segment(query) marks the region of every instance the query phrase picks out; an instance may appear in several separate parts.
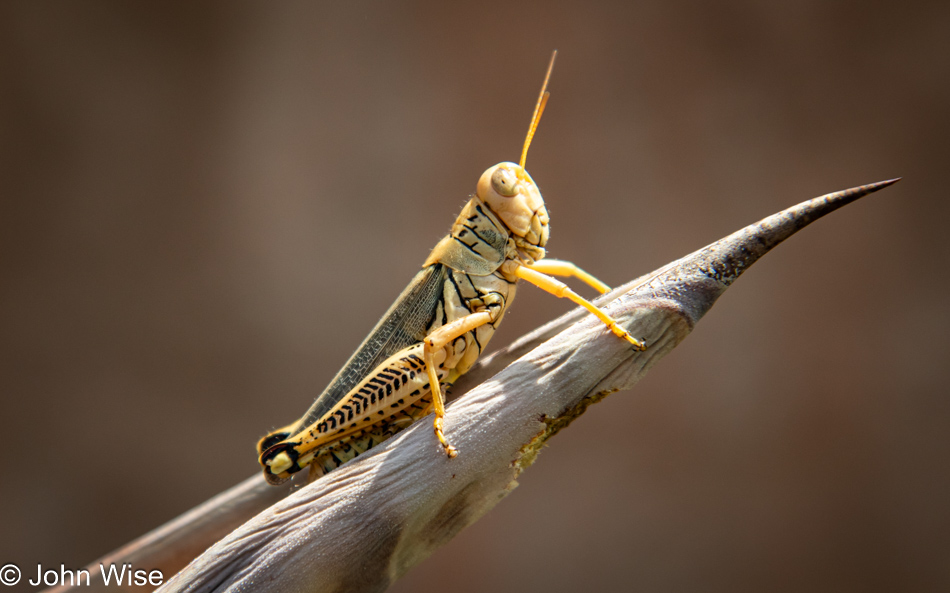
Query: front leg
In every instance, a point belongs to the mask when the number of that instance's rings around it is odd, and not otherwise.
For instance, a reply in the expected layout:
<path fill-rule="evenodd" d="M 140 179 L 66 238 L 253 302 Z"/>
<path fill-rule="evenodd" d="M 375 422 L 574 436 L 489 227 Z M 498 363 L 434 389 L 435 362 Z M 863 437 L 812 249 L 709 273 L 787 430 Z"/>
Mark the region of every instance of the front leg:
<path fill-rule="evenodd" d="M 443 430 L 443 421 L 445 413 L 444 400 L 434 360 L 434 353 L 443 348 L 457 338 L 483 325 L 492 321 L 492 314 L 486 310 L 467 315 L 443 326 L 434 331 L 426 337 L 424 341 L 423 355 L 430 382 L 430 387 L 435 415 L 434 424 L 434 431 L 449 458 L 453 458 L 458 455 L 458 451 L 448 443 Z"/>
<path fill-rule="evenodd" d="M 617 324 L 615 320 L 605 313 L 592 303 L 579 295 L 562 282 L 536 270 L 509 260 L 504 266 L 515 266 L 514 275 L 529 282 L 542 289 L 560 298 L 566 298 L 588 310 L 596 316 L 616 335 L 626 340 L 634 346 L 637 350 L 642 351 L 646 349 L 645 343 L 641 340 L 634 338 Z"/>
<path fill-rule="evenodd" d="M 575 277 L 587 284 L 602 294 L 609 291 L 610 287 L 595 277 L 571 262 L 553 259 L 543 259 L 536 262 L 527 267 L 531 269 L 544 274 L 565 277 Z"/>

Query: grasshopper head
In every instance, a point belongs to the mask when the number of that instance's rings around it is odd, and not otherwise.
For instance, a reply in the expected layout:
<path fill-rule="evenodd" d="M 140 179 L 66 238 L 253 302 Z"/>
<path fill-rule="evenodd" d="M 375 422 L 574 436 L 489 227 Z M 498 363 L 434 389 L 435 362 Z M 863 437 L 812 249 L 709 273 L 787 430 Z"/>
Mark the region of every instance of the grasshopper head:
<path fill-rule="evenodd" d="M 520 248 L 536 253 L 540 250 L 541 258 L 549 236 L 549 218 L 541 193 L 531 177 L 519 164 L 504 162 L 487 169 L 482 175 L 477 186 L 476 194 L 498 217 L 507 226 Z"/>
<path fill-rule="evenodd" d="M 523 147 L 519 164 L 504 162 L 490 168 L 483 173 L 477 185 L 477 197 L 487 204 L 509 230 L 515 242 L 520 257 L 527 265 L 544 257 L 544 248 L 549 236 L 549 217 L 539 190 L 525 168 L 526 156 L 550 94 L 546 90 L 557 53 L 553 51 Z"/>

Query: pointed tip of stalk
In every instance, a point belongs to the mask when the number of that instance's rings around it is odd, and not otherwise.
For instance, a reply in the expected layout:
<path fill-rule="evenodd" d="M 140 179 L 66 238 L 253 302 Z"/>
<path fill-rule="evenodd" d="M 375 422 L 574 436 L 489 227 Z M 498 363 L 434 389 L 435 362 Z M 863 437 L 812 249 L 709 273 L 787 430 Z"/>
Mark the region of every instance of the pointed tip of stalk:
<path fill-rule="evenodd" d="M 900 177 L 854 187 L 831 193 L 798 205 L 786 211 L 788 213 L 798 210 L 800 215 L 804 216 L 802 222 L 806 225 L 813 220 L 821 217 L 829 212 L 896 183 L 902 179 Z"/>
<path fill-rule="evenodd" d="M 899 177 L 891 179 L 854 187 L 829 194 L 828 194 L 810 202 L 817 204 L 820 202 L 825 206 L 834 209 L 894 184 L 903 179 Z"/>
<path fill-rule="evenodd" d="M 665 284 L 678 295 L 688 294 L 695 298 L 689 303 L 692 319 L 698 320 L 725 289 L 735 281 L 743 272 L 763 255 L 790 236 L 819 218 L 851 202 L 898 182 L 901 177 L 854 187 L 822 196 L 806 201 L 754 223 L 678 261 L 675 268 L 666 270 L 660 283 Z"/>
<path fill-rule="evenodd" d="M 899 177 L 891 179 L 868 184 L 854 189 L 862 191 L 866 194 L 872 193 L 879 190 L 894 184 L 902 180 L 902 177 Z"/>

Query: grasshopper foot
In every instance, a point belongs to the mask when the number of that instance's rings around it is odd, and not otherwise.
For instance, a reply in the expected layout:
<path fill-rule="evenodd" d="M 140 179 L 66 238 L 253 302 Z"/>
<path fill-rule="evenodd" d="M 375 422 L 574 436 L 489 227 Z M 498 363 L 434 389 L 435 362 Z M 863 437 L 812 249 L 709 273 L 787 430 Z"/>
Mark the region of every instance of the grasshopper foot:
<path fill-rule="evenodd" d="M 440 416 L 434 419 L 434 431 L 439 441 L 443 447 L 448 458 L 455 458 L 458 454 L 458 450 L 454 447 L 450 445 L 445 437 L 443 430 L 443 420 Z"/>
<path fill-rule="evenodd" d="M 612 322 L 607 327 L 617 336 L 628 341 L 637 351 L 645 351 L 647 347 L 644 338 L 638 339 L 634 338 L 627 332 L 619 326 L 616 322 Z"/>

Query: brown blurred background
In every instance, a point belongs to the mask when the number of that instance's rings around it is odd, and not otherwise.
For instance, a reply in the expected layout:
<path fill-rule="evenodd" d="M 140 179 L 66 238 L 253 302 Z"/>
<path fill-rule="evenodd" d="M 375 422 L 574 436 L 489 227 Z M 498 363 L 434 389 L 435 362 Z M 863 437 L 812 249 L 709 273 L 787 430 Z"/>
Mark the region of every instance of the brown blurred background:
<path fill-rule="evenodd" d="M 950 440 L 947 192 L 950 126 L 950 2 L 685 2 L 602 3 L 299 2 L 251 3 L 6 2 L 0 8 L 0 425 L 3 437 L 0 489 L 0 564 L 81 566 L 256 472 L 255 439 L 300 415 L 407 282 L 456 215 L 483 169 L 501 160 L 516 160 L 550 51 L 560 49 L 550 102 L 527 163 L 554 218 L 550 255 L 574 261 L 611 283 L 626 281 L 786 206 L 831 191 L 897 176 L 905 181 L 816 223 L 753 268 L 634 392 L 613 395 L 555 439 L 510 498 L 398 583 L 393 591 L 945 591 L 950 589 Z M 568 309 L 563 303 L 525 287 L 496 340 L 495 347 Z"/>

